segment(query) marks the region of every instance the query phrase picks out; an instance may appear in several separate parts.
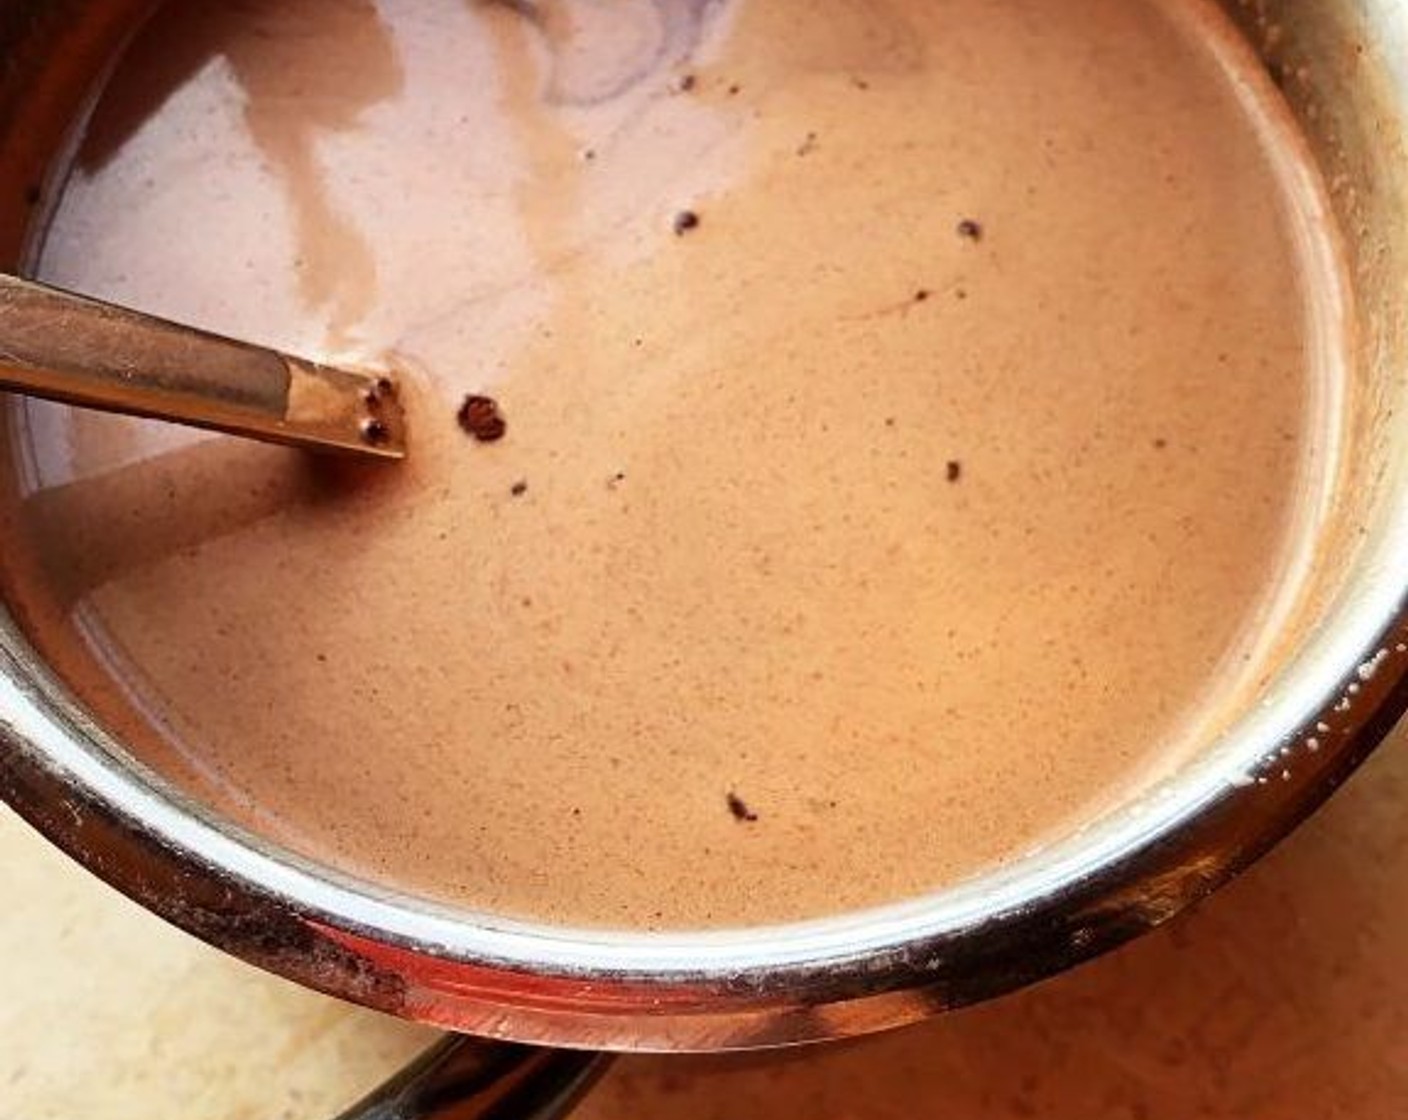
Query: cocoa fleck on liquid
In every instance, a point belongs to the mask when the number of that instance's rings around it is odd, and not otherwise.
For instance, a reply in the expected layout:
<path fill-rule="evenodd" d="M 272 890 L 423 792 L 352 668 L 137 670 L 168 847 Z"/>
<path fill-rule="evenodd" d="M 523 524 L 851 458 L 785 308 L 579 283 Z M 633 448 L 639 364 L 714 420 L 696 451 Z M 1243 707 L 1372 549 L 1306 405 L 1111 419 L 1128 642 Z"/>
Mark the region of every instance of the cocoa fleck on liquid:
<path fill-rule="evenodd" d="M 462 429 L 470 436 L 482 443 L 493 443 L 503 438 L 507 432 L 507 423 L 501 414 L 496 401 L 488 397 L 473 394 L 465 398 L 458 412 L 457 419 Z"/>
<path fill-rule="evenodd" d="M 358 875 L 474 908 L 552 921 L 633 927 L 708 927 L 809 917 L 909 897 L 975 874 L 1064 835 L 1129 798 L 1198 749 L 1266 672 L 1264 638 L 1293 599 L 1334 446 L 1342 291 L 1317 179 L 1268 82 L 1213 8 L 1199 0 L 681 1 L 491 5 L 436 0 L 258 0 L 219 6 L 184 0 L 163 8 L 101 99 L 46 242 L 43 278 L 200 326 L 332 360 L 389 361 L 401 370 L 414 445 L 407 464 L 366 469 L 170 427 L 27 402 L 8 403 L 5 593 L 49 659 L 144 761 L 251 828 Z M 465 438 L 455 413 L 470 396 L 496 401 L 512 431 L 492 445 Z"/>

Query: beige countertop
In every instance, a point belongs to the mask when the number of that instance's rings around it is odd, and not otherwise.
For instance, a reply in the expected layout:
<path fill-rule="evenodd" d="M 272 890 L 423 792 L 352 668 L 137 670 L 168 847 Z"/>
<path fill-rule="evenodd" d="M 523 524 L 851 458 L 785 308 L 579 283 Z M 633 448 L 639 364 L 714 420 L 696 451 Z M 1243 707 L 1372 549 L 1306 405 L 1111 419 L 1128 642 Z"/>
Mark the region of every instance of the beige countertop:
<path fill-rule="evenodd" d="M 1408 742 L 1391 744 L 1323 813 L 1247 877 L 1186 918 L 1122 952 L 1020 996 L 883 1037 L 811 1051 L 738 1058 L 624 1058 L 579 1114 L 590 1120 L 757 1120 L 790 1115 L 855 1120 L 931 1116 L 954 1120 L 1163 1120 L 1255 1118 L 1259 1120 L 1386 1120 L 1408 1116 Z M 67 863 L 10 815 L 0 813 L 0 884 L 7 907 L 0 921 L 0 1120 L 321 1120 L 356 1097 L 432 1037 L 430 1033 L 314 995 L 252 970 L 166 927 Z"/>

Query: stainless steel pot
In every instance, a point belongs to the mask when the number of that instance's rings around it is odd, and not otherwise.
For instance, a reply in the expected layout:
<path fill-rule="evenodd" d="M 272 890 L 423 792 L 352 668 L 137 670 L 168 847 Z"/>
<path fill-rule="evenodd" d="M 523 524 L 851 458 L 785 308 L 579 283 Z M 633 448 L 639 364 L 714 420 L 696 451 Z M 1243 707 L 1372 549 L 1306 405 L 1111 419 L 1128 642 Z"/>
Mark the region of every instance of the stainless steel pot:
<path fill-rule="evenodd" d="M 1408 224 L 1408 4 L 1400 0 L 1224 0 L 1284 90 L 1322 162 L 1346 239 L 1357 299 L 1351 414 L 1337 505 L 1322 540 L 1309 599 L 1287 641 L 1279 674 L 1217 744 L 1137 804 L 1053 848 L 963 886 L 895 906 L 805 924 L 692 935 L 634 935 L 544 927 L 451 910 L 361 883 L 266 844 L 186 800 L 135 761 L 77 706 L 0 610 L 0 796 L 76 860 L 147 907 L 212 944 L 310 987 L 389 1012 L 490 1039 L 607 1050 L 738 1049 L 834 1038 L 892 1026 L 1006 992 L 1097 955 L 1162 922 L 1240 872 L 1318 806 L 1363 761 L 1408 703 Z M 28 242 L 43 217 L 51 182 L 110 62 L 153 5 L 148 0 L 0 0 L 0 265 L 23 269 Z M 532 1052 L 510 1048 L 475 1056 L 476 1070 L 532 1072 Z M 552 1069 L 560 1084 L 578 1085 L 588 1067 L 580 1061 Z"/>

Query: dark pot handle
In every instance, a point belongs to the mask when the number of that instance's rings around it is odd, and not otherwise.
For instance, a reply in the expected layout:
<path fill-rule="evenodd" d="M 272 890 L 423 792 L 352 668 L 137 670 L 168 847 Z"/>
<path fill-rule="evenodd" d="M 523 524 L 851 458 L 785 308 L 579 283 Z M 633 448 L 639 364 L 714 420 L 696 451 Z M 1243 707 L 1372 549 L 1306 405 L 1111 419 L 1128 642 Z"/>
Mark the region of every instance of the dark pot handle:
<path fill-rule="evenodd" d="M 343 1113 L 337 1120 L 555 1120 L 568 1114 L 611 1064 L 609 1054 L 556 1050 L 489 1041 L 463 1036 L 450 1036 L 433 1047 L 351 1109 Z"/>

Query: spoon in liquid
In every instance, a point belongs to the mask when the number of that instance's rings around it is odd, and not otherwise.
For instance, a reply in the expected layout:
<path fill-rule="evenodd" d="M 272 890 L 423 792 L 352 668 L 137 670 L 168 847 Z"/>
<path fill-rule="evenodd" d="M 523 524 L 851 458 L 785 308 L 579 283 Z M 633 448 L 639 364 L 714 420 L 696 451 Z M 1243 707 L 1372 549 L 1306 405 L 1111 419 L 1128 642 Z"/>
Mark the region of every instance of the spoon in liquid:
<path fill-rule="evenodd" d="M 384 374 L 332 367 L 159 319 L 145 314 L 0 273 L 0 389 L 84 407 L 158 419 L 311 450 L 397 460 L 406 455 L 406 424 L 395 381 Z"/>

